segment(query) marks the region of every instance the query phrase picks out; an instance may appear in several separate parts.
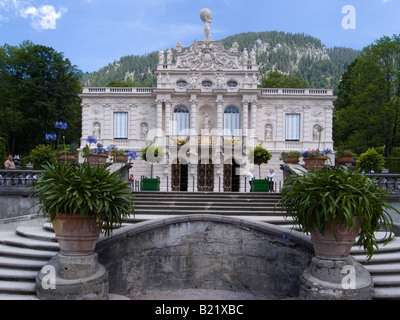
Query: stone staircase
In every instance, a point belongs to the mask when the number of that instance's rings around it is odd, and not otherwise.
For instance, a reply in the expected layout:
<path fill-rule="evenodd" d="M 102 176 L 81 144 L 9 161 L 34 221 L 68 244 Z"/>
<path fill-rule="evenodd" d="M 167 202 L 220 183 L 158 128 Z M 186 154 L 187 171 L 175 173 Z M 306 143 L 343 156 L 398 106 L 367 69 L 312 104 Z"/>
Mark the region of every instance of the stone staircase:
<path fill-rule="evenodd" d="M 281 195 L 275 194 L 249 193 L 245 194 L 237 193 L 198 193 L 178 192 L 172 193 L 154 192 L 137 192 L 135 196 L 135 215 L 128 218 L 127 223 L 135 223 L 157 218 L 187 214 L 211 214 L 226 215 L 270 223 L 287 228 L 289 233 L 293 227 L 293 221 L 283 216 L 281 210 L 275 205 Z M 59 249 L 51 224 L 45 222 L 39 226 L 19 226 L 14 230 L 0 231 L 0 300 L 35 300 L 35 278 L 38 273 L 51 257 L 58 253 Z M 352 255 L 372 274 L 374 281 L 374 299 L 400 299 L 400 237 L 396 237 L 387 245 L 383 247 L 383 240 L 370 262 L 366 263 L 366 255 L 363 249 L 356 246 L 352 248 Z M 378 233 L 378 238 L 385 239 L 385 234 Z"/>

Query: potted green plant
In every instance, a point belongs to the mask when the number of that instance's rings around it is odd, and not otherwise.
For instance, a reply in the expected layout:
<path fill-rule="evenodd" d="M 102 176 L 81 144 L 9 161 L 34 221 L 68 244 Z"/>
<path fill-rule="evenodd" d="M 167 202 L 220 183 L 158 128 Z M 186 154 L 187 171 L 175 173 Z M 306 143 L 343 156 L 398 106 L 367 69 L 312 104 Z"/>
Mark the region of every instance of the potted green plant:
<path fill-rule="evenodd" d="M 326 155 L 333 152 L 331 149 L 318 150 L 320 149 L 309 149 L 309 150 L 305 152 L 302 154 L 306 169 L 309 171 L 320 170 L 325 166 L 325 162 L 330 158 Z"/>
<path fill-rule="evenodd" d="M 362 153 L 356 163 L 356 166 L 361 170 L 367 173 L 380 173 L 383 168 L 385 163 L 383 155 L 379 154 L 374 148 L 369 148 L 366 152 Z"/>
<path fill-rule="evenodd" d="M 160 181 L 159 177 L 153 179 L 153 164 L 160 162 L 164 159 L 165 155 L 165 151 L 160 147 L 156 145 L 152 144 L 147 144 L 142 150 L 141 155 L 142 159 L 146 161 L 151 163 L 151 178 L 142 177 L 142 190 L 147 191 L 159 191 Z"/>
<path fill-rule="evenodd" d="M 124 150 L 118 148 L 116 145 L 112 144 L 106 148 L 109 155 L 113 157 L 113 161 L 116 163 L 124 163 L 128 162 L 128 155 L 126 155 Z"/>
<path fill-rule="evenodd" d="M 75 163 L 77 159 L 78 153 L 77 148 L 78 150 L 78 145 L 77 143 L 73 143 L 69 145 L 64 145 L 63 150 L 62 148 L 59 152 L 59 160 L 62 161 L 66 162 Z"/>
<path fill-rule="evenodd" d="M 388 210 L 398 211 L 387 203 L 386 198 L 387 193 L 372 180 L 365 175 L 344 166 L 336 168 L 326 168 L 322 170 L 291 176 L 286 180 L 279 203 L 288 216 L 292 217 L 304 233 L 310 233 L 315 249 L 315 253 L 318 257 L 330 259 L 344 259 L 348 256 L 358 234 L 359 237 L 357 243 L 367 251 L 369 260 L 372 256 L 374 248 L 378 248 L 375 232 L 379 230 L 385 230 L 389 236 L 386 242 L 389 242 L 392 235 L 393 222 Z"/>
<path fill-rule="evenodd" d="M 96 166 L 92 168 L 87 162 L 79 166 L 73 166 L 68 163 L 55 163 L 44 166 L 44 171 L 38 178 L 34 188 L 37 192 L 38 199 L 37 203 L 44 214 L 49 216 L 54 228 L 62 253 L 68 255 L 85 255 L 90 254 L 94 251 L 97 239 L 101 230 L 107 237 L 117 225 L 121 224 L 124 218 L 133 212 L 133 197 L 128 184 L 121 179 L 117 172 L 112 173 L 103 166 Z"/>
<path fill-rule="evenodd" d="M 299 160 L 301 156 L 301 153 L 297 151 L 289 151 L 287 152 L 282 152 L 280 158 L 281 161 L 282 159 L 284 163 L 288 164 L 295 164 L 299 163 Z"/>
<path fill-rule="evenodd" d="M 261 179 L 261 165 L 263 164 L 267 164 L 272 157 L 271 153 L 266 149 L 263 147 L 261 143 L 256 147 L 254 148 L 249 151 L 248 158 L 250 163 L 258 165 L 259 169 L 259 179 L 253 179 L 252 182 L 252 191 L 255 192 L 269 192 L 269 181 L 267 178 L 263 179 Z"/>
<path fill-rule="evenodd" d="M 335 156 L 339 165 L 350 165 L 354 164 L 355 160 L 356 154 L 349 150 L 340 150 L 336 152 Z"/>
<path fill-rule="evenodd" d="M 82 150 L 82 156 L 92 167 L 96 165 L 105 165 L 108 158 L 108 154 L 107 156 L 106 151 L 103 146 L 103 145 L 97 142 L 97 139 L 92 136 L 88 136 L 86 140 L 89 144 L 90 145 L 86 144 L 86 145 Z M 93 150 L 90 148 L 91 144 L 95 144 L 96 146 Z"/>

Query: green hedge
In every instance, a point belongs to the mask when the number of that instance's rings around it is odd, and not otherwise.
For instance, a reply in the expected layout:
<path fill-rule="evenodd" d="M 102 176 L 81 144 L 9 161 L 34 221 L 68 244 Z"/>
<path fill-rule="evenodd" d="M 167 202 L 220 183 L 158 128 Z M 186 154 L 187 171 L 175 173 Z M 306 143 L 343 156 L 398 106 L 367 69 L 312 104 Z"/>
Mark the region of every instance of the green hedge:
<path fill-rule="evenodd" d="M 400 173 L 400 157 L 389 157 L 385 158 L 385 163 L 384 167 L 389 170 L 389 173 Z"/>

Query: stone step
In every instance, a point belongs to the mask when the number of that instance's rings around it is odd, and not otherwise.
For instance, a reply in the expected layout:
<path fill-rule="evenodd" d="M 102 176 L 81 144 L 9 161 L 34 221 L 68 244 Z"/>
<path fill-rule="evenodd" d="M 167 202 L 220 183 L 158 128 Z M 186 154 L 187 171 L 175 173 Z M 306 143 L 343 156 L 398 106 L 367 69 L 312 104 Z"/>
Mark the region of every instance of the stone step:
<path fill-rule="evenodd" d="M 35 282 L 29 281 L 6 281 L 0 280 L 0 293 L 5 293 L 10 294 L 14 293 L 27 294 L 35 294 L 36 292 L 36 286 Z"/>
<path fill-rule="evenodd" d="M 377 275 L 373 276 L 374 286 L 375 288 L 380 287 L 400 287 L 400 274 L 394 274 L 390 275 Z"/>
<path fill-rule="evenodd" d="M 3 301 L 8 300 L 6 301 L 17 300 L 19 301 L 24 300 L 39 300 L 35 295 L 31 294 L 26 295 L 20 294 L 1 294 L 0 292 L 0 301 Z"/>
<path fill-rule="evenodd" d="M 182 208 L 179 210 L 172 208 L 168 208 L 162 207 L 164 208 L 153 208 L 147 209 L 145 208 L 135 209 L 135 214 L 148 214 L 171 215 L 175 215 L 178 213 L 181 215 L 204 214 L 209 214 L 226 215 L 233 216 L 231 215 L 240 216 L 246 216 L 261 215 L 270 216 L 278 213 L 273 210 L 243 210 L 233 209 L 229 210 L 228 208 L 222 208 L 219 210 L 215 210 L 212 208 L 209 209 L 200 207 L 191 209 L 189 208 Z"/>
<path fill-rule="evenodd" d="M 32 270 L 39 272 L 42 267 L 50 260 L 48 259 L 34 259 L 18 257 L 8 257 L 0 256 L 0 267 L 5 268 L 13 269 Z"/>
<path fill-rule="evenodd" d="M 368 272 L 372 275 L 389 274 L 400 274 L 400 263 L 385 263 L 381 264 L 372 264 L 374 265 L 365 264 L 363 265 Z"/>
<path fill-rule="evenodd" d="M 394 251 L 396 252 L 380 253 L 376 252 L 368 262 L 367 260 L 367 256 L 362 254 L 354 255 L 353 256 L 357 261 L 363 264 L 369 265 L 376 264 L 387 263 L 400 262 L 400 251 Z"/>
<path fill-rule="evenodd" d="M 387 244 L 381 243 L 383 242 L 378 243 L 378 249 L 374 251 L 376 253 L 391 252 L 400 250 L 400 237 L 395 237 Z M 354 255 L 360 254 L 364 254 L 365 252 L 364 248 L 355 245 L 351 250 L 351 254 Z"/>
<path fill-rule="evenodd" d="M 0 244 L 0 256 L 16 257 L 20 257 L 36 259 L 47 259 L 49 260 L 58 252 L 46 250 L 40 250 L 36 249 L 15 247 L 3 244 Z"/>
<path fill-rule="evenodd" d="M 400 287 L 386 287 L 384 288 L 373 288 L 373 299 L 377 300 L 386 299 L 384 300 L 393 299 L 397 300 L 400 299 Z"/>
<path fill-rule="evenodd" d="M 23 237 L 31 239 L 44 241 L 57 242 L 54 232 L 50 232 L 42 227 L 17 227 L 16 230 L 16 234 L 22 237 Z"/>
<path fill-rule="evenodd" d="M 55 252 L 59 251 L 59 246 L 57 242 L 40 240 L 32 239 L 24 237 L 22 237 L 16 234 L 12 235 L 8 236 L 10 237 L 0 239 L 0 243 L 6 245 L 21 248 L 34 249 L 46 251 L 55 251 Z"/>
<path fill-rule="evenodd" d="M 12 269 L 6 268 L 1 268 L 0 266 L 0 280 L 16 281 L 27 280 L 35 281 L 35 279 L 38 273 L 38 271 L 34 270 Z"/>

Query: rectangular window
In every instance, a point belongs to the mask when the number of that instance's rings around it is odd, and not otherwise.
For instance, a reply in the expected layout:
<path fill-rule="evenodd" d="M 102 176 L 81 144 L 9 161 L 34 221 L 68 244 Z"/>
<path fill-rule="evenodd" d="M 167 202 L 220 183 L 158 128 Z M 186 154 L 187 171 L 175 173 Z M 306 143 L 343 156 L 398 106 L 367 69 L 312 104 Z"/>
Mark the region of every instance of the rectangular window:
<path fill-rule="evenodd" d="M 179 113 L 175 112 L 173 116 L 173 134 L 176 136 L 189 136 L 189 127 L 190 129 L 189 122 L 190 120 L 189 113 Z"/>
<path fill-rule="evenodd" d="M 238 113 L 225 113 L 224 116 L 224 136 L 239 136 L 240 134 L 240 114 Z"/>
<path fill-rule="evenodd" d="M 286 114 L 286 140 L 293 141 L 299 141 L 300 139 L 300 114 Z"/>
<path fill-rule="evenodd" d="M 128 139 L 128 113 L 126 112 L 115 112 L 114 115 L 114 139 Z"/>

